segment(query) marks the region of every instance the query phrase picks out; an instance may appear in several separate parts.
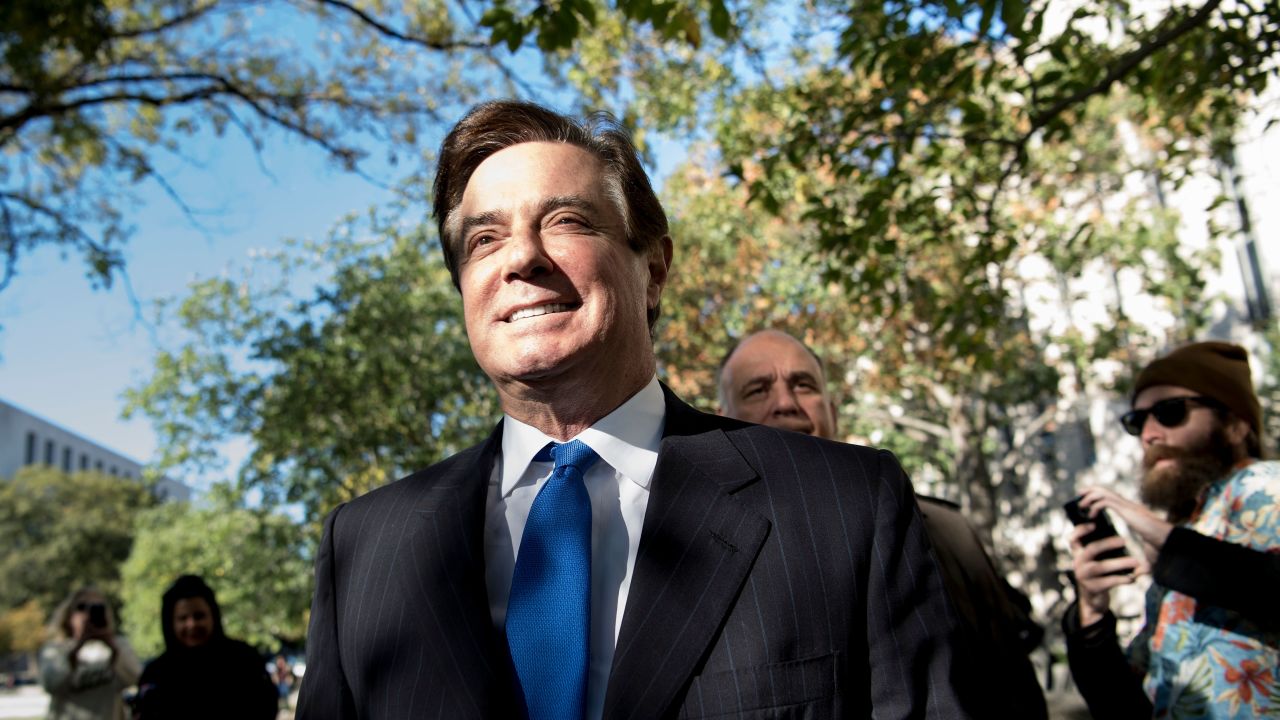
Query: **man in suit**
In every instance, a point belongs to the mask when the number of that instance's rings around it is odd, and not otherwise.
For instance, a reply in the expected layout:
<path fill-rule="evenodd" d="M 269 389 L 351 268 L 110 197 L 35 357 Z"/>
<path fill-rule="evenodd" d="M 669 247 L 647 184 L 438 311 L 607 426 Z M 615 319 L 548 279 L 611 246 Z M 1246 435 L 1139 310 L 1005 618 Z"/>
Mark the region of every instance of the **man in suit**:
<path fill-rule="evenodd" d="M 935 550 L 947 589 L 977 655 L 972 676 L 964 685 L 967 704 L 977 716 L 1033 720 L 1049 716 L 1045 699 L 1028 654 L 1040 642 L 1044 631 L 1029 617 L 1029 601 L 1003 579 L 983 547 L 976 530 L 955 504 L 936 498 L 917 496 L 924 526 Z M 719 412 L 725 416 L 831 439 L 838 439 L 836 407 L 827 389 L 825 370 L 820 358 L 806 345 L 782 331 L 765 330 L 745 336 L 723 359 L 717 377 Z"/>
<path fill-rule="evenodd" d="M 657 382 L 650 335 L 673 256 L 666 218 L 625 131 L 599 116 L 580 123 L 526 102 L 494 102 L 476 106 L 454 127 L 441 146 L 433 205 L 448 264 L 460 293 L 474 356 L 497 390 L 505 416 L 486 442 L 333 510 L 316 556 L 316 581 L 299 718 L 548 718 L 805 717 L 962 718 L 952 686 L 954 617 L 916 512 L 910 483 L 891 454 L 699 414 Z"/>

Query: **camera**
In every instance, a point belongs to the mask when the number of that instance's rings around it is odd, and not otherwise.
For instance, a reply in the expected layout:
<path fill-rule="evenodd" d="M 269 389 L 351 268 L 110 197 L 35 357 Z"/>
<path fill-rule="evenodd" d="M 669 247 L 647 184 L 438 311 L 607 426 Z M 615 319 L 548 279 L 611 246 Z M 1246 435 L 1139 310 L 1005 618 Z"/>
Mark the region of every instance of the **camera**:
<path fill-rule="evenodd" d="M 93 603 L 88 606 L 88 621 L 91 626 L 100 629 L 104 629 L 108 626 L 107 609 L 105 604 L 99 603 Z"/>

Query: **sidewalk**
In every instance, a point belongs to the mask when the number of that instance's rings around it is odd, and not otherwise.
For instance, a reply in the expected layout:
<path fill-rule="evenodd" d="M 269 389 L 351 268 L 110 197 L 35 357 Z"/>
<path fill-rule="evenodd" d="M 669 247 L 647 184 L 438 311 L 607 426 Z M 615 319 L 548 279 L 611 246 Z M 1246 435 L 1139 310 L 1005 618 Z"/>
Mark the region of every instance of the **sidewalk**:
<path fill-rule="evenodd" d="M 0 720 L 43 720 L 47 714 L 49 699 L 43 689 L 35 685 L 25 685 L 10 689 L 0 689 Z"/>

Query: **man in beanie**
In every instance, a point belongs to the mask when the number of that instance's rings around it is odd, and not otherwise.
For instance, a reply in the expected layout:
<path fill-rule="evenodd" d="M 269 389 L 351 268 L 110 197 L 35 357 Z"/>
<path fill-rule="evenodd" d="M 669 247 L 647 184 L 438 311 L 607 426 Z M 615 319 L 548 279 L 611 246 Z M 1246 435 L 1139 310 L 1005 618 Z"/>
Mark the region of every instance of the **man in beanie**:
<path fill-rule="evenodd" d="M 1091 522 L 1078 525 L 1070 536 L 1078 598 L 1068 609 L 1063 623 L 1072 675 L 1095 718 L 1247 718 L 1280 716 L 1280 462 L 1261 462 L 1261 410 L 1252 386 L 1246 350 L 1224 342 L 1203 342 L 1184 346 L 1151 363 L 1136 378 L 1130 410 L 1120 420 L 1126 431 L 1140 438 L 1144 452 L 1139 504 L 1098 486 L 1085 489 L 1080 504 L 1091 518 L 1104 508 L 1119 516 L 1142 546 L 1143 553 L 1103 559 L 1103 554 L 1126 546 L 1123 537 L 1114 536 L 1083 544 L 1081 539 L 1095 527 Z M 1116 620 L 1109 607 L 1111 590 L 1149 572 L 1153 580 L 1146 597 L 1145 625 L 1124 654 L 1117 643 Z"/>

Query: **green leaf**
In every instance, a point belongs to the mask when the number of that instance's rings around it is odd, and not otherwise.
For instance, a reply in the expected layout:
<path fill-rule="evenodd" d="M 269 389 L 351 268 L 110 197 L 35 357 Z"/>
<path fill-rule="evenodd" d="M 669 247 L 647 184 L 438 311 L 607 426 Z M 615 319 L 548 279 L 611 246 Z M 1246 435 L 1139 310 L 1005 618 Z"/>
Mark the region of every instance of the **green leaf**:
<path fill-rule="evenodd" d="M 1001 0 L 1001 20 L 1007 32 L 1018 39 L 1025 39 L 1023 24 L 1025 19 L 1026 7 L 1024 0 Z"/>
<path fill-rule="evenodd" d="M 713 33 L 718 38 L 727 40 L 732 29 L 732 20 L 723 0 L 711 0 L 709 14 L 709 23 Z"/>

